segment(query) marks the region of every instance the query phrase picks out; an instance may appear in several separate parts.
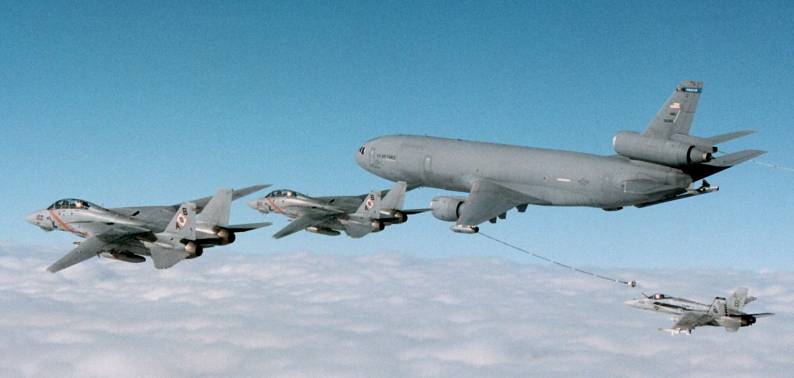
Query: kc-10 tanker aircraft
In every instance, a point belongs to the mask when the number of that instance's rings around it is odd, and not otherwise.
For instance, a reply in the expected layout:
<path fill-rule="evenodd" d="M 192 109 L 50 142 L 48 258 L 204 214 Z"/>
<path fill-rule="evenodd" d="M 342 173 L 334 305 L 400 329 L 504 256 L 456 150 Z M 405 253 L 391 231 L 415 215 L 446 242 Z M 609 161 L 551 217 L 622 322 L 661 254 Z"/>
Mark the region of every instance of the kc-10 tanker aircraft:
<path fill-rule="evenodd" d="M 759 317 L 773 316 L 773 313 L 759 313 L 749 314 L 742 311 L 745 305 L 755 300 L 755 297 L 748 296 L 748 288 L 738 288 L 727 300 L 723 297 L 716 297 L 711 305 L 700 303 L 686 299 L 673 297 L 662 294 L 656 294 L 637 299 L 626 301 L 625 304 L 631 307 L 652 311 L 676 315 L 675 324 L 669 329 L 658 329 L 675 334 L 683 333 L 691 335 L 693 329 L 700 326 L 722 326 L 729 332 L 736 332 L 741 327 L 753 325 Z"/>
<path fill-rule="evenodd" d="M 48 231 L 61 230 L 86 238 L 75 248 L 48 268 L 49 272 L 56 272 L 93 257 L 98 256 L 134 263 L 145 262 L 145 256 L 150 256 L 156 268 L 161 269 L 169 268 L 182 260 L 201 256 L 204 248 L 220 245 L 226 245 L 234 242 L 236 233 L 254 230 L 272 224 L 267 222 L 249 224 L 229 225 L 230 207 L 233 200 L 265 188 L 270 185 L 258 185 L 239 190 L 221 189 L 213 196 L 194 200 L 180 205 L 131 207 L 107 209 L 90 202 L 78 199 L 65 199 L 57 201 L 46 209 L 31 213 L 25 218 L 28 222 Z"/>
<path fill-rule="evenodd" d="M 497 218 L 505 219 L 507 210 L 514 208 L 523 213 L 529 204 L 553 206 L 583 206 L 601 208 L 608 211 L 619 210 L 626 206 L 644 207 L 718 191 L 718 187 L 711 187 L 705 178 L 765 153 L 758 150 L 746 150 L 715 157 L 717 145 L 752 133 L 752 131 L 740 131 L 707 138 L 692 136 L 689 132 L 703 85 L 700 81 L 683 81 L 678 85 L 643 133 L 623 131 L 614 136 L 613 145 L 616 155 L 604 156 L 583 153 L 421 136 L 384 136 L 369 141 L 356 152 L 356 162 L 367 171 L 392 181 L 404 181 L 413 186 L 423 186 L 470 193 L 467 198 L 443 196 L 434 198 L 431 203 L 432 214 L 439 219 L 456 223 L 450 228 L 455 232 L 474 233 L 480 231 L 478 225 L 488 219 L 494 224 Z M 698 188 L 692 186 L 697 180 L 704 180 Z"/>
<path fill-rule="evenodd" d="M 388 191 L 374 191 L 368 194 L 355 196 L 311 197 L 292 190 L 276 190 L 261 198 L 250 201 L 249 206 L 265 214 L 272 212 L 282 214 L 290 218 L 291 223 L 276 233 L 273 237 L 278 239 L 302 230 L 325 235 L 336 236 L 343 230 L 349 237 L 360 238 L 372 232 L 382 231 L 387 225 L 405 223 L 409 215 L 429 211 L 429 209 L 402 209 L 407 188 L 405 182 L 398 182 Z"/>

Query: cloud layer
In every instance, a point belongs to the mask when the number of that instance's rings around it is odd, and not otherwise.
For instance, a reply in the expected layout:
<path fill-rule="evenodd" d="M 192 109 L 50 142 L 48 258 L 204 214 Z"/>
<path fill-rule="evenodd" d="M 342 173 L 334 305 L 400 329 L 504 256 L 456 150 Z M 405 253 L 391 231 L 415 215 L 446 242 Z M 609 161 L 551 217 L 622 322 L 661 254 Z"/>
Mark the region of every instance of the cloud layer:
<path fill-rule="evenodd" d="M 622 278 L 639 280 L 641 288 L 631 289 L 543 265 L 523 265 L 491 258 L 418 259 L 392 254 L 338 256 L 303 253 L 271 255 L 242 254 L 215 248 L 199 259 L 184 262 L 169 271 L 156 271 L 149 265 L 94 259 L 54 275 L 43 271 L 63 251 L 0 245 L 0 376 L 288 376 L 292 377 L 401 376 L 672 376 L 788 376 L 793 366 L 794 338 L 794 273 L 719 271 L 658 270 L 621 272 Z M 760 299 L 747 308 L 752 311 L 772 311 L 778 313 L 734 335 L 713 327 L 697 329 L 692 337 L 672 337 L 655 329 L 671 325 L 669 317 L 627 308 L 621 303 L 643 291 L 658 291 L 707 301 L 715 295 L 725 295 L 742 284 Z"/>

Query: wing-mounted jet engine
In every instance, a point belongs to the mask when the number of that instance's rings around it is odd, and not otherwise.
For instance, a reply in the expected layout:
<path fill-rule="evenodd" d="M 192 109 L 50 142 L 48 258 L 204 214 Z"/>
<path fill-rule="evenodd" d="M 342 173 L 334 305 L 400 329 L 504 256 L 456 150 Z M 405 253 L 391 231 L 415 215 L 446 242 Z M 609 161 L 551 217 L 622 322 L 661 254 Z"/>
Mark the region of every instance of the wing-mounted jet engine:
<path fill-rule="evenodd" d="M 434 217 L 440 220 L 450 222 L 456 222 L 461 215 L 466 205 L 465 203 L 466 197 L 461 197 L 438 196 L 433 198 L 430 204 L 431 212 Z"/>

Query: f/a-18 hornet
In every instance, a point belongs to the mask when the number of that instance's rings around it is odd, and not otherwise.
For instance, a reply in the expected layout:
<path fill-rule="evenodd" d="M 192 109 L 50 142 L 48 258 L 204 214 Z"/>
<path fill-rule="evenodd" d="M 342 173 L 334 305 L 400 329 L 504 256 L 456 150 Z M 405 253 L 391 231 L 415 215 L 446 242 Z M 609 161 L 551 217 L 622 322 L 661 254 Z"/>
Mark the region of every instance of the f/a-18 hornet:
<path fill-rule="evenodd" d="M 382 231 L 387 225 L 407 222 L 408 215 L 420 213 L 430 209 L 403 209 L 406 187 L 405 182 L 398 182 L 387 192 L 374 191 L 368 194 L 356 196 L 312 197 L 290 190 L 276 190 L 262 198 L 250 201 L 249 206 L 263 213 L 273 212 L 285 215 L 291 220 L 291 223 L 272 236 L 276 239 L 304 230 L 320 234 L 334 236 L 339 235 L 342 230 L 350 237 L 359 238 L 373 232 Z"/>
<path fill-rule="evenodd" d="M 700 326 L 721 326 L 730 332 L 736 332 L 741 327 L 753 325 L 759 317 L 772 316 L 772 313 L 759 313 L 749 314 L 742 311 L 745 305 L 755 300 L 755 297 L 748 296 L 748 289 L 739 287 L 727 300 L 723 297 L 716 297 L 711 305 L 700 303 L 685 299 L 668 296 L 664 294 L 656 294 L 640 299 L 629 300 L 624 303 L 630 307 L 676 315 L 675 322 L 671 328 L 658 330 L 678 334 L 683 333 L 691 335 L 693 329 Z"/>
<path fill-rule="evenodd" d="M 467 198 L 443 196 L 435 197 L 431 203 L 432 215 L 441 220 L 455 222 L 451 229 L 456 232 L 475 233 L 479 231 L 478 225 L 488 219 L 495 224 L 497 217 L 504 219 L 508 210 L 515 207 L 520 212 L 524 212 L 528 204 L 554 206 L 583 206 L 601 208 L 608 211 L 619 210 L 626 206 L 644 207 L 718 191 L 704 180 L 699 187 L 692 186 L 694 182 L 761 155 L 764 151 L 746 150 L 715 157 L 717 145 L 752 133 L 752 131 L 740 131 L 706 138 L 693 136 L 689 132 L 703 86 L 700 81 L 683 81 L 678 85 L 643 133 L 624 131 L 617 133 L 612 140 L 616 155 L 604 156 L 583 153 L 421 136 L 385 136 L 368 141 L 356 154 L 357 163 L 367 171 L 392 181 L 404 181 L 413 186 L 423 186 L 470 193 Z"/>
<path fill-rule="evenodd" d="M 104 257 L 132 263 L 140 263 L 146 260 L 144 256 L 150 256 L 156 268 L 161 269 L 169 268 L 184 259 L 190 259 L 201 256 L 204 248 L 220 245 L 226 245 L 234 242 L 236 233 L 248 231 L 271 225 L 267 223 L 228 225 L 231 201 L 267 187 L 267 185 L 258 185 L 239 190 L 221 189 L 213 196 L 194 200 L 180 205 L 131 207 L 107 209 L 93 203 L 79 199 L 65 199 L 57 201 L 44 210 L 33 212 L 26 217 L 27 221 L 47 231 L 60 230 L 85 238 L 70 252 L 46 269 L 53 273 L 96 256 Z"/>

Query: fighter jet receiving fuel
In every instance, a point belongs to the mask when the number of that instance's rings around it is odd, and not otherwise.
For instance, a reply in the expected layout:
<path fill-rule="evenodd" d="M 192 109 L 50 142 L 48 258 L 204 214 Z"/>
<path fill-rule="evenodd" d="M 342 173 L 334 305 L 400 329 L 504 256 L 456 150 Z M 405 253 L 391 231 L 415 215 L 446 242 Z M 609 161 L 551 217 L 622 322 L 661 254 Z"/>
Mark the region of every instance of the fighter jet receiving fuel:
<path fill-rule="evenodd" d="M 722 326 L 729 332 L 736 332 L 741 327 L 753 325 L 759 317 L 772 316 L 772 313 L 763 313 L 747 314 L 742 311 L 745 305 L 755 300 L 755 297 L 748 296 L 748 288 L 738 288 L 727 300 L 722 297 L 716 297 L 710 306 L 702 303 L 680 298 L 672 297 L 662 294 L 656 294 L 640 299 L 629 300 L 624 303 L 631 307 L 658 312 L 677 315 L 674 325 L 669 329 L 658 329 L 662 331 L 666 331 L 675 334 L 685 333 L 691 335 L 693 329 L 700 326 Z"/>
<path fill-rule="evenodd" d="M 180 205 L 131 207 L 107 209 L 90 202 L 78 199 L 65 199 L 57 201 L 44 210 L 33 212 L 26 217 L 27 221 L 47 231 L 61 230 L 86 238 L 75 248 L 48 268 L 53 273 L 96 256 L 105 257 L 127 262 L 138 263 L 146 261 L 144 256 L 150 256 L 156 268 L 161 269 L 169 268 L 184 259 L 190 259 L 201 256 L 204 248 L 229 244 L 235 241 L 235 234 L 267 226 L 271 223 L 261 223 L 229 225 L 230 206 L 233 200 L 265 188 L 270 185 L 258 185 L 239 190 L 221 189 L 213 196 L 190 201 Z"/>
<path fill-rule="evenodd" d="M 418 209 L 404 210 L 403 207 L 407 184 L 398 181 L 388 192 L 372 192 L 366 195 L 329 197 L 310 197 L 292 190 L 276 190 L 262 198 L 250 201 L 249 206 L 263 213 L 275 212 L 287 216 L 292 222 L 272 236 L 277 239 L 304 230 L 320 234 L 334 236 L 339 235 L 342 230 L 350 237 L 359 238 L 373 232 L 380 232 L 388 225 L 407 222 L 408 215 L 429 211 L 429 209 Z"/>
<path fill-rule="evenodd" d="M 357 163 L 367 171 L 392 181 L 404 181 L 413 186 L 425 186 L 469 193 L 468 198 L 444 196 L 434 198 L 431 204 L 432 214 L 439 219 L 456 223 L 450 228 L 455 232 L 474 233 L 479 231 L 478 225 L 487 220 L 495 224 L 497 217 L 504 219 L 508 210 L 514 207 L 523 213 L 529 204 L 552 206 L 583 206 L 601 208 L 608 211 L 619 210 L 626 206 L 644 207 L 718 191 L 704 180 L 699 187 L 693 187 L 694 182 L 761 155 L 765 151 L 747 150 L 715 157 L 717 145 L 752 133 L 752 131 L 740 131 L 706 138 L 691 136 L 689 132 L 703 84 L 697 81 L 683 81 L 676 87 L 643 134 L 630 131 L 619 132 L 613 139 L 613 146 L 617 155 L 603 156 L 582 153 L 420 136 L 385 136 L 368 141 L 356 154 Z"/>

